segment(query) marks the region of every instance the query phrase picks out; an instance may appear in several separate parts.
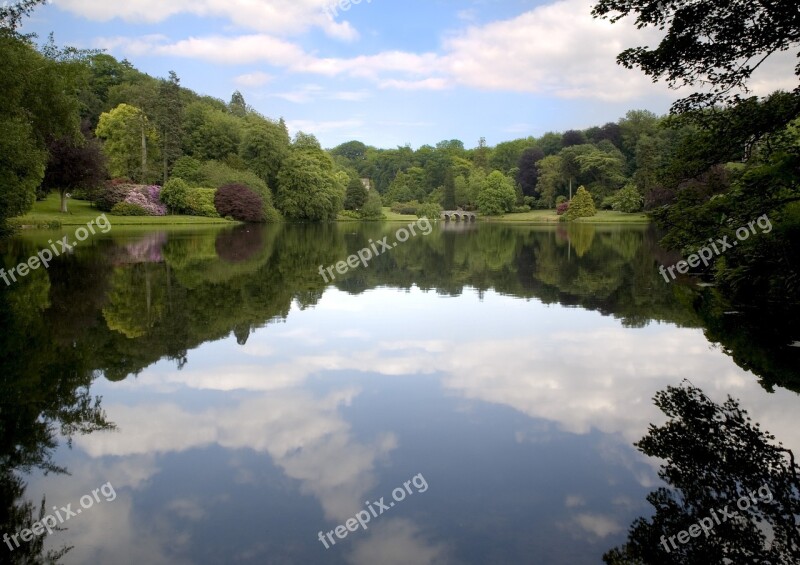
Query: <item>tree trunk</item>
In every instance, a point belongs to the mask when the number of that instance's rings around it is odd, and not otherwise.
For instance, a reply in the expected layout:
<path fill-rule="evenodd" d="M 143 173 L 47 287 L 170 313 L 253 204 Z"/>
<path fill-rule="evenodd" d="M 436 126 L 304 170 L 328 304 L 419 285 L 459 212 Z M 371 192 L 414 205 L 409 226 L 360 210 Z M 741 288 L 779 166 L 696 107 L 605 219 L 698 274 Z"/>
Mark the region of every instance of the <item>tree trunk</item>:
<path fill-rule="evenodd" d="M 64 213 L 68 213 L 68 208 L 67 195 L 66 191 L 62 191 L 60 192 L 61 202 L 61 212 Z"/>
<path fill-rule="evenodd" d="M 146 131 L 146 118 L 144 112 L 141 112 L 141 141 L 142 159 L 142 163 L 141 182 L 146 182 L 147 168 L 147 154 Z"/>

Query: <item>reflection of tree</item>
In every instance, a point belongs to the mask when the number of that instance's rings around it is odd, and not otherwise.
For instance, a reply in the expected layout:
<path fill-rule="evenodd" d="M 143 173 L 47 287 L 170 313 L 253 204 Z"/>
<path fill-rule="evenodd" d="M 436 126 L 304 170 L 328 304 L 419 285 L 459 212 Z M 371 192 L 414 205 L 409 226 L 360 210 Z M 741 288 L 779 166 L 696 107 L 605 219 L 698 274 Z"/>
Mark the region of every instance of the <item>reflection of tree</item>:
<path fill-rule="evenodd" d="M 757 375 L 763 387 L 771 393 L 777 385 L 800 393 L 800 348 L 791 346 L 793 341 L 800 341 L 800 308 L 792 305 L 783 305 L 780 314 L 760 308 L 735 307 L 726 301 L 716 289 L 705 289 L 692 295 L 692 305 L 702 319 L 706 337 L 711 342 L 720 343 L 724 350 L 740 367 Z"/>
<path fill-rule="evenodd" d="M 91 365 L 112 380 L 121 380 L 164 358 L 187 364 L 187 351 L 203 343 L 233 335 L 243 344 L 252 330 L 287 315 L 294 301 L 304 307 L 315 305 L 327 287 L 318 271 L 320 265 L 334 265 L 388 235 L 390 244 L 402 224 L 370 222 L 327 225 L 286 225 L 246 226 L 233 230 L 169 233 L 162 249 L 148 248 L 148 256 L 164 260 L 133 264 L 121 260 L 111 241 L 103 241 L 51 266 L 50 309 L 45 313 L 60 344 L 77 344 Z M 774 355 L 767 336 L 780 344 L 782 330 L 750 332 L 756 339 L 749 339 L 747 328 L 732 322 L 733 317 L 708 316 L 690 287 L 664 284 L 653 259 L 658 256 L 657 235 L 647 228 L 581 224 L 553 226 L 483 225 L 462 233 L 435 228 L 429 235 L 419 235 L 372 260 L 367 267 L 358 266 L 330 283 L 342 291 L 357 294 L 381 286 L 410 290 L 413 286 L 456 297 L 469 288 L 540 301 L 584 308 L 616 317 L 627 327 L 644 327 L 656 320 L 691 327 L 702 327 L 701 314 L 709 327 L 708 337 L 727 346 L 741 366 L 752 369 L 768 383 L 790 384 L 799 348 L 785 348 Z M 774 326 L 784 328 L 785 315 Z"/>
<path fill-rule="evenodd" d="M 592 247 L 592 245 L 596 231 L 596 227 L 592 224 L 578 223 L 570 223 L 568 226 L 568 234 L 569 240 L 572 245 L 577 256 L 582 257 L 588 253 Z"/>
<path fill-rule="evenodd" d="M 800 486 L 793 454 L 789 450 L 771 443 L 775 438 L 754 425 L 736 401 L 730 398 L 722 405 L 715 404 L 698 389 L 688 384 L 658 392 L 654 403 L 671 419 L 662 427 L 651 426 L 648 435 L 635 445 L 646 455 L 665 460 L 658 475 L 674 488 L 659 488 L 647 497 L 657 511 L 651 520 L 640 518 L 633 523 L 626 544 L 607 553 L 604 557 L 605 563 L 618 564 L 796 563 L 800 560 L 800 534 L 796 526 L 800 513 Z M 668 540 L 714 514 L 723 516 L 725 507 L 739 516 L 714 524 L 708 536 L 701 534 L 673 547 Z M 751 498 L 751 505 L 740 501 Z"/>
<path fill-rule="evenodd" d="M 44 314 L 50 305 L 48 272 L 39 270 L 0 293 L 0 356 L 3 368 L 0 378 L 0 533 L 14 534 L 30 526 L 44 515 L 45 500 L 38 510 L 24 498 L 26 486 L 18 474 L 41 468 L 45 473 L 65 473 L 53 460 L 53 453 L 58 445 L 57 432 L 70 441 L 74 435 L 112 429 L 113 425 L 107 422 L 99 398 L 92 397 L 89 390 L 94 376 L 83 345 L 76 342 L 61 343 L 56 334 L 59 329 L 48 323 Z M 23 544 L 12 552 L 6 543 L 0 543 L 0 563 L 52 563 L 66 552 L 67 548 L 45 553 L 43 549 L 44 539 L 43 535 Z"/>
<path fill-rule="evenodd" d="M 262 225 L 247 225 L 243 226 L 238 226 L 232 230 L 220 233 L 215 242 L 216 253 L 222 261 L 229 263 L 239 263 L 247 261 L 257 256 L 263 250 L 266 239 L 265 236 L 266 226 Z"/>

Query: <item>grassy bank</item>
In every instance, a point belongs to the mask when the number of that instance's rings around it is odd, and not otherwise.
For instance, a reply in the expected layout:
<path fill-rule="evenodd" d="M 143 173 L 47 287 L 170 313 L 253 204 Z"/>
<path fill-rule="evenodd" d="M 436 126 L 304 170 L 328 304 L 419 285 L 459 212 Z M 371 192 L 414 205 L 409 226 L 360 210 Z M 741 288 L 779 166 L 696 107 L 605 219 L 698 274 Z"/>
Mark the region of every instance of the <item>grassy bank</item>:
<path fill-rule="evenodd" d="M 103 213 L 97 209 L 92 207 L 89 202 L 76 200 L 69 200 L 69 212 L 65 214 L 60 212 L 60 197 L 56 194 L 52 194 L 46 200 L 37 202 L 29 213 L 10 221 L 14 225 L 23 228 L 57 228 L 61 226 L 72 226 L 85 225 Z M 142 217 L 134 216 L 115 216 L 107 212 L 106 215 L 113 226 L 152 226 L 236 224 L 225 219 L 189 216 Z"/>
<path fill-rule="evenodd" d="M 538 223 L 546 224 L 549 223 L 558 223 L 560 218 L 557 214 L 555 210 L 536 210 L 524 213 L 513 213 L 495 217 L 481 217 L 481 221 L 496 222 L 515 222 Z M 607 223 L 611 223 L 618 224 L 622 223 L 635 224 L 645 224 L 650 223 L 650 219 L 644 213 L 631 214 L 609 211 L 598 211 L 596 216 L 589 218 L 583 218 L 575 221 L 582 223 L 600 224 Z"/>

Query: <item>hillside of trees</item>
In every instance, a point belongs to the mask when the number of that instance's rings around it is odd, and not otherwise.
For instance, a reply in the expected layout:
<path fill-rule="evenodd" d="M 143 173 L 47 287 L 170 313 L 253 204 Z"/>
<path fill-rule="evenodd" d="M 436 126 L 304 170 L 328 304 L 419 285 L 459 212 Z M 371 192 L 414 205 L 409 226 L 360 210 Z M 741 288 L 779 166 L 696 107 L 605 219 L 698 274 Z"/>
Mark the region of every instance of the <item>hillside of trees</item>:
<path fill-rule="evenodd" d="M 3 94 L 0 135 L 0 228 L 6 228 L 8 219 L 29 212 L 35 200 L 57 190 L 62 196 L 62 210 L 68 210 L 67 194 L 95 202 L 99 209 L 119 214 L 227 216 L 244 221 L 332 221 L 341 213 L 356 218 L 381 218 L 381 206 L 391 206 L 395 211 L 434 216 L 440 208 L 477 210 L 486 215 L 558 207 L 561 213 L 581 186 L 587 188 L 597 208 L 627 212 L 648 211 L 666 231 L 665 245 L 686 255 L 767 213 L 777 230 L 727 253 L 715 266 L 717 281 L 737 296 L 761 296 L 770 302 L 797 301 L 800 228 L 800 92 L 777 92 L 766 98 L 730 97 L 722 87 L 717 98 L 690 97 L 677 103 L 672 116 L 659 116 L 644 110 L 632 111 L 618 121 L 594 127 L 523 138 L 488 146 L 483 138 L 471 149 L 458 139 L 420 147 L 376 148 L 355 140 L 325 151 L 315 137 L 301 132 L 291 138 L 283 119 L 269 119 L 251 108 L 237 91 L 227 103 L 183 88 L 175 71 L 165 78 L 153 78 L 103 52 L 58 47 L 52 38 L 42 45 L 16 31 L 22 19 L 42 0 L 28 0 L 0 9 L 0 84 Z M 665 58 L 662 67 L 644 69 L 656 77 L 682 61 Z M 608 1 L 598 15 L 629 8 Z M 359 181 L 368 177 L 374 190 L 367 191 Z M 728 77 L 735 87 L 749 76 Z"/>

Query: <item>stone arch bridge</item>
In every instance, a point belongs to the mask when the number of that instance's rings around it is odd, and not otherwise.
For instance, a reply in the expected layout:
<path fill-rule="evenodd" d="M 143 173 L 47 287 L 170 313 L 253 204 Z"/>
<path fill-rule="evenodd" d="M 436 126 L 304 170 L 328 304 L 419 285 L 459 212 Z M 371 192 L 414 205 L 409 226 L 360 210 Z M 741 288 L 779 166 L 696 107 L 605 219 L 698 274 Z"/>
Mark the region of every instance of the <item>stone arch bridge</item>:
<path fill-rule="evenodd" d="M 467 222 L 473 222 L 477 221 L 477 213 L 473 212 L 469 212 L 459 210 L 455 211 L 443 211 L 441 217 L 444 221 Z"/>

